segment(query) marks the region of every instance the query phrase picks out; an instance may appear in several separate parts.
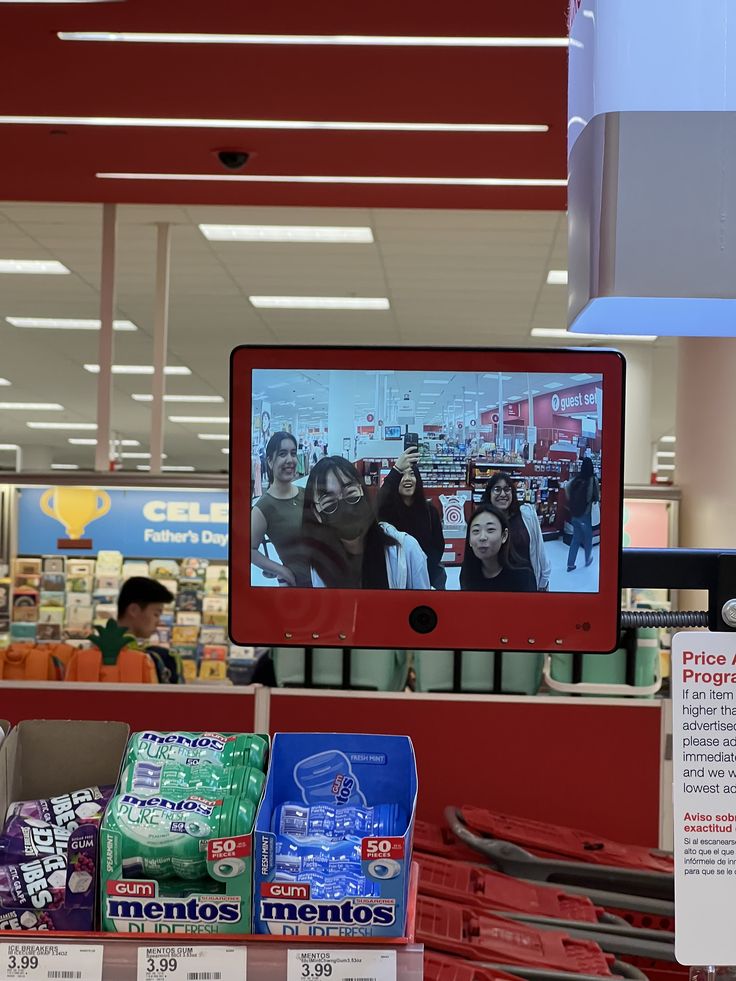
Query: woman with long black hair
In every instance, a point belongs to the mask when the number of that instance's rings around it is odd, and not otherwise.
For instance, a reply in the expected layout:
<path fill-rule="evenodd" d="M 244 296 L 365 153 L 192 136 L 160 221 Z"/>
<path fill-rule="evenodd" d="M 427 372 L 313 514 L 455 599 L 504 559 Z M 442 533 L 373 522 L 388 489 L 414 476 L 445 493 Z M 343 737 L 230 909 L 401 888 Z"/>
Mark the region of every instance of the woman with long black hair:
<path fill-rule="evenodd" d="M 313 586 L 339 588 L 398 589 L 430 589 L 426 558 L 416 539 L 385 522 L 378 522 L 361 475 L 352 463 L 340 456 L 327 456 L 319 460 L 311 470 L 305 491 L 302 542 Z"/>
<path fill-rule="evenodd" d="M 600 501 L 600 491 L 591 458 L 586 457 L 582 461 L 579 473 L 564 485 L 573 532 L 567 560 L 567 572 L 576 570 L 576 560 L 580 546 L 583 546 L 585 557 L 585 566 L 589 567 L 593 561 L 592 504 Z"/>
<path fill-rule="evenodd" d="M 418 449 L 411 447 L 402 452 L 381 486 L 378 496 L 378 512 L 379 520 L 387 522 L 398 530 L 411 535 L 419 544 L 426 556 L 430 584 L 434 589 L 445 590 L 447 575 L 442 563 L 445 547 L 441 518 L 436 508 L 425 497 L 422 479 L 418 466 Z"/>
<path fill-rule="evenodd" d="M 491 505 L 504 512 L 508 520 L 511 545 L 522 562 L 529 565 L 534 573 L 538 591 L 548 591 L 551 572 L 551 564 L 546 553 L 543 536 L 538 516 L 534 505 L 519 502 L 515 482 L 505 473 L 500 471 L 493 474 L 486 485 L 481 503 Z"/>
<path fill-rule="evenodd" d="M 275 578 L 289 586 L 307 587 L 311 585 L 307 568 L 301 555 L 300 542 L 305 491 L 294 483 L 298 475 L 297 462 L 297 441 L 293 434 L 282 431 L 272 435 L 266 446 L 265 454 L 268 488 L 255 503 L 251 512 L 251 563 L 262 570 L 267 576 Z M 280 563 L 259 550 L 267 535 L 278 553 Z"/>
<path fill-rule="evenodd" d="M 536 580 L 530 567 L 519 560 L 512 545 L 508 520 L 505 513 L 491 505 L 484 504 L 478 507 L 468 523 L 464 556 L 460 574 L 460 590 L 523 592 L 536 592 Z"/>

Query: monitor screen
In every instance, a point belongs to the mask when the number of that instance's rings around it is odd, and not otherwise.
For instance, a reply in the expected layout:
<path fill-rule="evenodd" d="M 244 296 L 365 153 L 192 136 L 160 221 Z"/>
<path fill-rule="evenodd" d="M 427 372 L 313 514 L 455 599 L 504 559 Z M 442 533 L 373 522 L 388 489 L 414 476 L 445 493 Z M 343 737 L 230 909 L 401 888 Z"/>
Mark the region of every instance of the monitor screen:
<path fill-rule="evenodd" d="M 448 605 L 450 594 L 500 594 L 548 603 L 550 594 L 593 597 L 610 590 L 611 575 L 602 586 L 602 568 L 618 569 L 619 540 L 603 536 L 601 512 L 605 502 L 618 506 L 621 480 L 621 357 L 613 353 L 553 352 L 455 352 L 439 361 L 436 352 L 426 352 L 424 368 L 408 351 L 380 353 L 343 349 L 290 349 L 288 357 L 258 357 L 259 348 L 247 348 L 247 370 L 235 379 L 233 393 L 248 391 L 247 402 L 235 411 L 248 447 L 250 540 L 247 584 L 254 593 L 300 596 L 334 592 L 344 597 L 402 591 L 410 604 Z M 611 527 L 621 520 L 612 512 Z"/>

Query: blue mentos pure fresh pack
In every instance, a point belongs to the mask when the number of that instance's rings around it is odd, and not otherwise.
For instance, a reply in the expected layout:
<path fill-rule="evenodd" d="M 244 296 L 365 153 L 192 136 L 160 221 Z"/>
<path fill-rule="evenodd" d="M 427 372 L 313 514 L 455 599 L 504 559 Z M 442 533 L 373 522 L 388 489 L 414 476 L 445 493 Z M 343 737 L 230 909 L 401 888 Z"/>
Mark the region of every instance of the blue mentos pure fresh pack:
<path fill-rule="evenodd" d="M 253 926 L 254 933 L 319 936 L 403 936 L 405 925 L 417 785 L 416 762 L 409 737 L 326 733 L 280 733 L 274 737 L 265 793 L 256 819 L 253 858 L 254 875 Z"/>

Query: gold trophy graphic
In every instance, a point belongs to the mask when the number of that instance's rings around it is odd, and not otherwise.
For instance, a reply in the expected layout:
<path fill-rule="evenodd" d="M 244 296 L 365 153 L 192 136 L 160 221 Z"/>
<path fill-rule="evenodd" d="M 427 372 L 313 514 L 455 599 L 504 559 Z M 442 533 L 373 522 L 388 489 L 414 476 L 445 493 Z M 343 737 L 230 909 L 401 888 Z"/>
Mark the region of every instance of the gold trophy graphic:
<path fill-rule="evenodd" d="M 64 527 L 67 538 L 58 540 L 57 548 L 69 548 L 92 549 L 92 540 L 84 537 L 87 525 L 108 513 L 111 506 L 110 497 L 105 491 L 91 487 L 65 486 L 56 486 L 45 491 L 40 500 L 41 511 L 58 521 Z"/>

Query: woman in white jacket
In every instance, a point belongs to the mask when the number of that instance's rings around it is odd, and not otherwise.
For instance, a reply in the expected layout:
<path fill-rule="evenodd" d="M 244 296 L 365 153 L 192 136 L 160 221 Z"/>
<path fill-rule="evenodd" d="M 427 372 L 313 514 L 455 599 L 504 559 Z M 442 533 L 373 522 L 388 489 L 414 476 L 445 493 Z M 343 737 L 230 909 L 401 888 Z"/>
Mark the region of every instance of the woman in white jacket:
<path fill-rule="evenodd" d="M 512 545 L 520 558 L 530 565 L 535 577 L 538 591 L 548 591 L 551 571 L 551 563 L 546 554 L 544 542 L 539 520 L 534 506 L 529 504 L 519 504 L 514 481 L 503 472 L 496 472 L 489 480 L 485 489 L 482 503 L 492 505 L 505 513 L 508 519 Z"/>
<path fill-rule="evenodd" d="M 312 585 L 316 587 L 390 589 L 430 589 L 426 557 L 416 539 L 385 522 L 378 522 L 362 478 L 352 463 L 339 456 L 321 458 L 312 469 L 306 486 L 302 528 L 302 544 L 305 558 L 310 570 Z"/>

